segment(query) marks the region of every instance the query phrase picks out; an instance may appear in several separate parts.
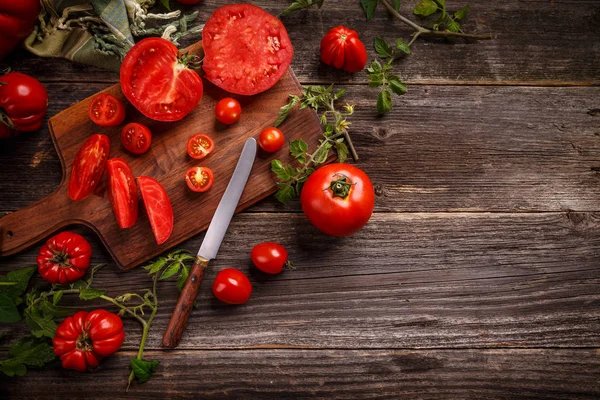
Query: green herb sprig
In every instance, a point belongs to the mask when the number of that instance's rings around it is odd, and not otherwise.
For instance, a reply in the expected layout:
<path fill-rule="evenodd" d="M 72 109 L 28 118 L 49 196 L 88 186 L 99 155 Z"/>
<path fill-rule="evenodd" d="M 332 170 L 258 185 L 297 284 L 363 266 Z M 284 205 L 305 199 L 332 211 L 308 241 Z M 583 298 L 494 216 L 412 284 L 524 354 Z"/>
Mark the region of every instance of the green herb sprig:
<path fill-rule="evenodd" d="M 297 11 L 305 9 L 312 8 L 313 6 L 317 6 L 317 8 L 321 8 L 323 6 L 324 0 L 294 0 L 290 5 L 290 6 L 279 15 L 280 17 L 285 16 Z"/>
<path fill-rule="evenodd" d="M 405 55 L 410 54 L 410 45 L 401 39 L 397 39 L 393 47 L 387 43 L 384 39 L 376 37 L 374 40 L 374 47 L 380 58 L 387 61 L 382 62 L 374 59 L 371 64 L 367 69 L 367 76 L 370 80 L 369 87 L 381 88 L 378 96 L 377 105 L 377 110 L 379 114 L 384 114 L 390 111 L 393 105 L 392 94 L 399 96 L 404 95 L 407 91 L 407 87 L 400 77 L 391 73 L 392 65 L 393 61 Z"/>

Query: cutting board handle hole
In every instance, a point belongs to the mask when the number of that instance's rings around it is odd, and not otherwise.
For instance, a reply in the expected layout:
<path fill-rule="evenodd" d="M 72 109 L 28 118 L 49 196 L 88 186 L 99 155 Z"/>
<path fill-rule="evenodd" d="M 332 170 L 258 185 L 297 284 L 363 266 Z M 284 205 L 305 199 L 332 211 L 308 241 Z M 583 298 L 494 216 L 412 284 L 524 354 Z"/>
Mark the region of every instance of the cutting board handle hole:
<path fill-rule="evenodd" d="M 6 233 L 6 237 L 10 239 L 11 238 L 13 237 L 13 231 L 9 230 Z"/>

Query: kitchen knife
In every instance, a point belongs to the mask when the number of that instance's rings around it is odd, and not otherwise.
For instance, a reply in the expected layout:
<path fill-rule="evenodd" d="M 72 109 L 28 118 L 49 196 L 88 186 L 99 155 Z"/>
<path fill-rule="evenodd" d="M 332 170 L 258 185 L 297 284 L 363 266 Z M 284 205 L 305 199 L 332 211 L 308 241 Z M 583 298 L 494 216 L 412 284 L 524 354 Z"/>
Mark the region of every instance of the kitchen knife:
<path fill-rule="evenodd" d="M 204 272 L 210 260 L 216 258 L 217 253 L 245 186 L 254 162 L 257 148 L 255 138 L 248 138 L 245 144 L 231 179 L 216 210 L 194 262 L 185 285 L 181 293 L 162 340 L 163 345 L 171 348 L 176 347 L 182 334 L 197 295 Z"/>

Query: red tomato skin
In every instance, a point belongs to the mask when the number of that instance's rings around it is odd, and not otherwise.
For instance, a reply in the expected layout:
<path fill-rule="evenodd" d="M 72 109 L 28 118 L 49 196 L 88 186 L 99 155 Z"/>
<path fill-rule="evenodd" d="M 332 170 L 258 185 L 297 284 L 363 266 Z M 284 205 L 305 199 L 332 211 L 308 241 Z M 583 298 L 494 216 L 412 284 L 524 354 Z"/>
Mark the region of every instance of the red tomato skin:
<path fill-rule="evenodd" d="M 167 122 L 180 120 L 190 113 L 201 100 L 203 92 L 202 80 L 196 72 L 188 68 L 184 62 L 180 61 L 177 47 L 166 39 L 156 38 L 145 38 L 132 47 L 125 57 L 120 69 L 120 81 L 122 91 L 131 104 L 147 117 L 154 120 Z"/>
<path fill-rule="evenodd" d="M 228 304 L 243 304 L 247 302 L 250 297 L 252 290 L 252 284 L 244 273 L 234 268 L 226 268 L 219 272 L 216 277 L 212 287 L 213 293 L 216 298 Z"/>
<path fill-rule="evenodd" d="M 92 248 L 85 238 L 78 234 L 66 231 L 52 237 L 41 247 L 36 260 L 38 267 L 38 272 L 42 278 L 51 283 L 56 283 L 65 284 L 76 281 L 84 276 L 90 264 L 90 260 L 92 252 Z"/>
<path fill-rule="evenodd" d="M 90 368 L 96 367 L 101 359 L 116 352 L 121 346 L 124 340 L 124 332 L 121 318 L 116 314 L 100 309 L 89 312 L 79 311 L 65 319 L 57 328 L 53 343 L 54 353 L 60 357 L 63 368 L 72 369 L 83 372 Z"/>
<path fill-rule="evenodd" d="M 16 72 L 11 72 L 0 77 L 0 111 L 0 138 L 9 138 L 17 135 L 21 132 L 27 132 L 34 131 L 40 128 L 44 121 L 48 103 L 48 96 L 45 87 L 36 79 L 28 75 Z M 1 114 L 8 119 L 7 124 L 2 123 Z M 14 127 L 10 127 L 11 123 Z"/>
<path fill-rule="evenodd" d="M 350 72 L 359 72 L 366 66 L 367 58 L 367 52 L 365 46 L 359 38 L 357 32 L 343 26 L 339 26 L 332 29 L 322 38 L 320 47 L 321 59 L 327 65 Z"/>
<path fill-rule="evenodd" d="M 217 120 L 222 123 L 226 125 L 230 125 L 236 122 L 240 117 L 242 112 L 240 103 L 236 100 L 232 98 L 222 98 L 217 104 L 215 108 L 215 115 Z"/>
<path fill-rule="evenodd" d="M 189 138 L 186 144 L 186 150 L 188 154 L 191 158 L 199 160 L 204 158 L 210 154 L 214 149 L 214 142 L 208 135 L 204 134 L 196 134 Z M 195 148 L 198 147 L 198 149 Z"/>
<path fill-rule="evenodd" d="M 185 178 L 186 183 L 189 189 L 195 192 L 205 192 L 209 190 L 212 186 L 214 182 L 214 177 L 213 173 L 211 169 L 207 167 L 192 167 L 186 171 Z M 197 184 L 197 175 L 201 174 L 206 174 L 207 178 L 207 182 L 199 186 Z"/>
<path fill-rule="evenodd" d="M 111 203 L 115 217 L 116 217 L 119 227 L 123 229 L 128 228 L 135 224 L 138 214 L 138 195 L 136 182 L 132 171 L 126 161 L 120 158 L 112 158 L 107 161 L 107 171 L 109 183 L 109 199 Z"/>
<path fill-rule="evenodd" d="M 0 2 L 0 61 L 9 53 L 24 39 L 31 33 L 37 21 L 37 18 L 41 8 L 39 0 L 8 0 Z"/>
<path fill-rule="evenodd" d="M 111 94 L 106 93 L 102 93 L 93 97 L 88 106 L 88 114 L 91 120 L 96 124 L 103 127 L 111 127 L 119 125 L 125 120 L 126 114 L 125 107 L 121 101 Z M 103 111 L 104 106 L 105 107 L 109 105 L 114 106 L 114 115 L 110 115 L 108 119 Z"/>
<path fill-rule="evenodd" d="M 94 134 L 86 140 L 77 154 L 73 164 L 68 189 L 68 194 L 71 199 L 76 201 L 85 199 L 92 193 L 99 183 L 105 168 L 110 152 L 110 140 L 106 135 L 98 134 Z"/>
<path fill-rule="evenodd" d="M 137 178 L 138 184 L 147 213 L 157 244 L 160 245 L 167 241 L 173 230 L 174 219 L 172 205 L 164 188 L 159 182 L 152 178 L 147 176 L 141 176 Z"/>
<path fill-rule="evenodd" d="M 270 153 L 278 151 L 284 146 L 285 140 L 283 133 L 278 128 L 272 127 L 267 127 L 260 133 L 258 141 L 261 148 L 265 151 Z"/>
<path fill-rule="evenodd" d="M 121 135 L 121 140 L 124 147 L 130 152 L 137 155 L 143 154 L 151 148 L 152 136 L 150 129 L 146 126 L 140 123 L 132 122 L 123 127 Z"/>
<path fill-rule="evenodd" d="M 311 223 L 325 234 L 341 237 L 350 235 L 361 229 L 368 221 L 373 211 L 375 195 L 372 183 L 368 176 L 360 169 L 350 164 L 328 164 L 314 171 L 304 184 L 300 196 L 300 200 L 303 211 Z M 333 181 L 343 176 L 347 177 L 351 181 L 348 197 L 335 197 L 330 186 Z"/>
<path fill-rule="evenodd" d="M 262 271 L 271 274 L 277 274 L 283 271 L 284 268 L 288 259 L 288 254 L 285 248 L 280 244 L 272 242 L 263 242 L 253 247 L 251 254 L 251 258 L 255 266 Z"/>

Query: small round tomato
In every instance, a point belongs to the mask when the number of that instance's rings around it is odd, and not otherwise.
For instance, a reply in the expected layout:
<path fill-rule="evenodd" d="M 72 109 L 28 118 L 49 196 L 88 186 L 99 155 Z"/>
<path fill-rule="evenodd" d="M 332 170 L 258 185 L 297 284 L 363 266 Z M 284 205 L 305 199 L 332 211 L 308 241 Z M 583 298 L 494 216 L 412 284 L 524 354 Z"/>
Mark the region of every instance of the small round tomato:
<path fill-rule="evenodd" d="M 234 268 L 226 268 L 219 272 L 215 279 L 212 288 L 213 293 L 217 299 L 229 304 L 242 304 L 247 302 L 250 297 L 252 290 L 252 284 L 244 273 Z"/>
<path fill-rule="evenodd" d="M 92 250 L 90 245 L 85 238 L 78 234 L 66 231 L 58 234 L 51 238 L 42 246 L 36 259 L 38 270 L 43 279 L 51 283 L 57 283 L 64 284 L 75 281 L 83 277 L 89 267 Z"/>
<path fill-rule="evenodd" d="M 207 167 L 193 167 L 188 169 L 185 175 L 185 180 L 187 185 L 192 191 L 197 192 L 205 192 L 209 190 L 213 185 L 214 177 L 212 170 Z"/>
<path fill-rule="evenodd" d="M 148 127 L 140 123 L 134 122 L 125 125 L 121 134 L 121 141 L 126 150 L 134 154 L 142 154 L 149 150 L 152 140 L 152 134 Z"/>
<path fill-rule="evenodd" d="M 261 148 L 265 151 L 270 153 L 275 152 L 281 149 L 284 144 L 285 140 L 283 133 L 278 128 L 272 127 L 267 127 L 260 133 L 258 142 Z"/>
<path fill-rule="evenodd" d="M 241 112 L 241 107 L 240 103 L 236 100 L 232 98 L 222 98 L 217 104 L 215 110 L 215 114 L 218 121 L 224 124 L 229 125 L 234 123 L 240 118 Z"/>
<path fill-rule="evenodd" d="M 195 159 L 202 159 L 212 152 L 214 148 L 214 142 L 208 135 L 204 134 L 196 134 L 191 137 L 188 141 L 186 146 L 187 152 L 189 156 Z"/>
<path fill-rule="evenodd" d="M 97 125 L 105 127 L 112 127 L 121 124 L 125 118 L 125 108 L 122 102 L 114 96 L 105 92 L 94 97 L 89 104 L 88 113 L 91 120 Z"/>
<path fill-rule="evenodd" d="M 356 31 L 347 28 L 343 26 L 338 26 L 330 30 L 322 39 L 320 47 L 321 59 L 325 64 L 350 72 L 359 72 L 365 67 L 367 60 L 367 54 L 365 46 L 360 40 Z"/>
<path fill-rule="evenodd" d="M 255 266 L 262 271 L 271 274 L 277 274 L 281 272 L 286 265 L 292 265 L 288 260 L 288 254 L 286 250 L 282 245 L 272 242 L 265 242 L 254 246 L 251 252 L 251 258 Z"/>

